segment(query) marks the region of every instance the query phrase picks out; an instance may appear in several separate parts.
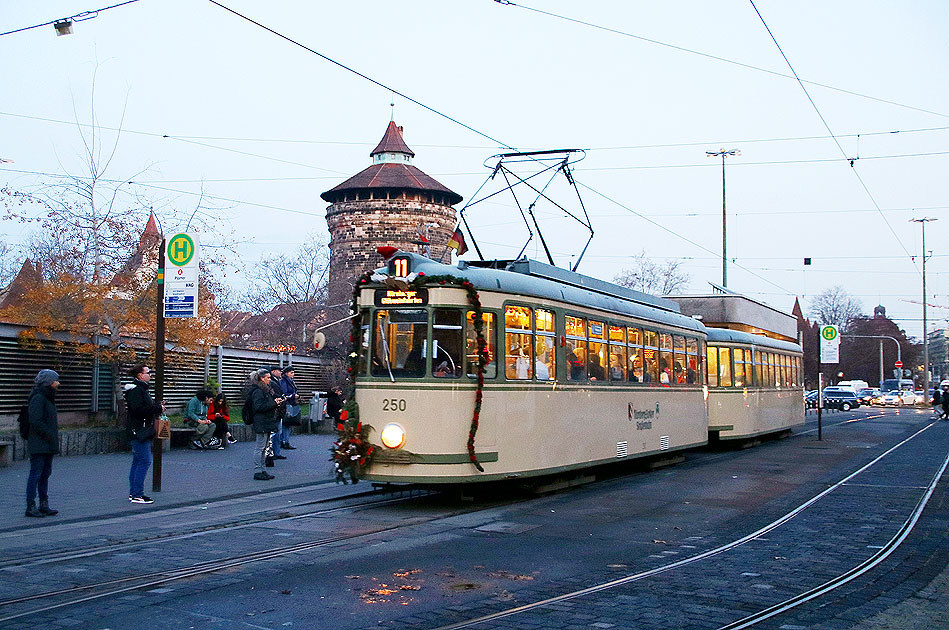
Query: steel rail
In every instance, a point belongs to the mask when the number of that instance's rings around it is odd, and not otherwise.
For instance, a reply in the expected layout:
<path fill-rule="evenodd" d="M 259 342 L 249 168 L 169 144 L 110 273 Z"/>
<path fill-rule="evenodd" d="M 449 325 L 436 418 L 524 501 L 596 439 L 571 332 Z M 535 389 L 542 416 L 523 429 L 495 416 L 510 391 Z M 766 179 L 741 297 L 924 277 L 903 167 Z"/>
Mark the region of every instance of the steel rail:
<path fill-rule="evenodd" d="M 911 514 L 892 538 L 875 554 L 857 566 L 817 587 L 788 599 L 780 603 L 722 627 L 717 630 L 737 630 L 748 627 L 775 616 L 842 586 L 868 572 L 885 560 L 903 543 L 915 526 L 949 463 L 948 454 L 940 469 L 935 475 Z"/>
<path fill-rule="evenodd" d="M 516 615 L 549 605 L 612 589 L 677 569 L 727 552 L 743 545 L 783 525 L 826 496 L 842 486 L 936 424 L 932 422 L 903 440 L 855 471 L 772 522 L 745 536 L 715 548 L 679 561 L 582 589 L 476 618 L 439 627 L 433 630 L 457 630 Z M 923 507 L 931 495 L 931 491 L 925 495 Z M 911 519 L 914 526 L 916 519 Z M 942 469 L 936 479 L 943 473 Z"/>

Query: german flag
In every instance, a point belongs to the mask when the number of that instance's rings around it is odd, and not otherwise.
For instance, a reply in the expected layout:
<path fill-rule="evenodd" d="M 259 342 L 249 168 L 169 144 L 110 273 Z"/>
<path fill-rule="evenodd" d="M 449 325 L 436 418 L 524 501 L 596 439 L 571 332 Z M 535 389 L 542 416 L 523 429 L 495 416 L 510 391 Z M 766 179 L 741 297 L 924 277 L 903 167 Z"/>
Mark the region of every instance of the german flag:
<path fill-rule="evenodd" d="M 460 256 L 467 252 L 468 248 L 463 235 L 459 226 L 457 227 L 448 243 L 448 247 L 454 249 L 459 257 Z"/>

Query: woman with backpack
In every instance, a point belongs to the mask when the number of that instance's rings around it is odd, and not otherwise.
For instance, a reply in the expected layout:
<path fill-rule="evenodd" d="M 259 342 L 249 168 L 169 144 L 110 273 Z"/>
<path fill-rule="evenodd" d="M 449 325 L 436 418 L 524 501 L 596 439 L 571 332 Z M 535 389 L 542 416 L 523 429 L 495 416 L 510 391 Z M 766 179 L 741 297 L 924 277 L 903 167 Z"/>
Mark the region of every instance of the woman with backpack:
<path fill-rule="evenodd" d="M 26 496 L 27 505 L 25 517 L 41 517 L 57 515 L 58 511 L 50 508 L 48 498 L 48 482 L 51 472 L 53 456 L 59 453 L 58 418 L 55 402 L 56 392 L 60 384 L 58 372 L 45 368 L 36 375 L 28 404 L 28 447 L 30 458 L 30 470 L 27 481 Z M 39 496 L 39 508 L 36 507 L 37 491 Z"/>

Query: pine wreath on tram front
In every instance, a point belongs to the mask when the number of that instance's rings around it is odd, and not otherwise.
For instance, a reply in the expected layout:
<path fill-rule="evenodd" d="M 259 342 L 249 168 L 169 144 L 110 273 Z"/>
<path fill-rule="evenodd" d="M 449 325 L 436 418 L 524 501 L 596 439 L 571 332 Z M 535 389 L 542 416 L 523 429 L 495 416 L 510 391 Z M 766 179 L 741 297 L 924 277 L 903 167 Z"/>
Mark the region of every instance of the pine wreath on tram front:
<path fill-rule="evenodd" d="M 359 357 L 357 345 L 361 336 L 361 321 L 354 315 L 350 339 L 352 346 L 348 370 L 354 390 L 341 415 L 341 421 L 337 426 L 337 440 L 331 449 L 337 481 L 345 483 L 347 474 L 353 483 L 357 482 L 363 471 L 371 462 L 378 448 L 369 441 L 368 437 L 373 427 L 359 423 L 359 410 L 355 395 L 355 386 Z M 410 285 L 420 288 L 427 285 L 450 285 L 465 289 L 468 301 L 474 312 L 473 323 L 476 335 L 477 351 L 477 387 L 474 407 L 466 444 L 469 460 L 481 472 L 485 472 L 475 453 L 475 443 L 483 400 L 484 374 L 488 360 L 487 343 L 484 333 L 483 313 L 479 294 L 470 281 L 450 275 L 427 276 L 421 272 L 408 279 Z M 374 272 L 367 272 L 359 279 L 354 288 L 351 306 L 351 313 L 358 313 L 358 292 L 373 280 Z"/>

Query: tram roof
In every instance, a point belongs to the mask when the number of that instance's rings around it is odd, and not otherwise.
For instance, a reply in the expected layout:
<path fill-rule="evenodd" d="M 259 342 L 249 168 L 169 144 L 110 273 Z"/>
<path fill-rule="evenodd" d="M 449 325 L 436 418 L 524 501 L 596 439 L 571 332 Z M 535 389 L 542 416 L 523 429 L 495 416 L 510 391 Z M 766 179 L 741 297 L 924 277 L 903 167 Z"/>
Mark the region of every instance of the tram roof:
<path fill-rule="evenodd" d="M 737 343 L 769 348 L 793 352 L 802 352 L 802 347 L 798 344 L 735 330 L 710 327 L 706 327 L 708 343 Z"/>
<path fill-rule="evenodd" d="M 447 275 L 467 279 L 479 290 L 488 290 L 555 300 L 658 322 L 703 333 L 706 327 L 697 320 L 681 314 L 678 304 L 674 302 L 532 260 L 459 262 L 457 266 L 446 265 L 414 253 L 398 252 L 398 256 L 411 258 L 413 272 L 430 276 Z M 377 273 L 386 273 L 387 268 L 380 268 Z"/>

